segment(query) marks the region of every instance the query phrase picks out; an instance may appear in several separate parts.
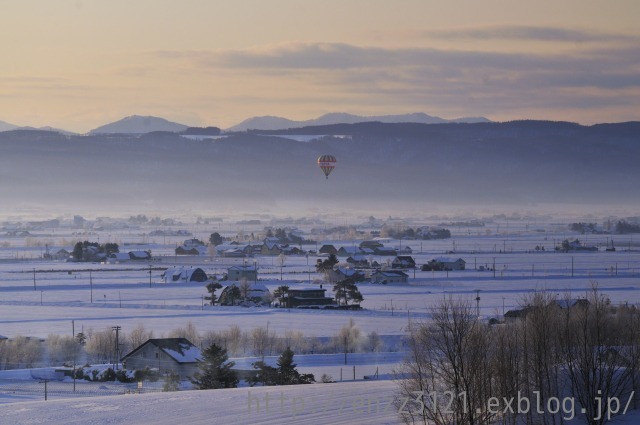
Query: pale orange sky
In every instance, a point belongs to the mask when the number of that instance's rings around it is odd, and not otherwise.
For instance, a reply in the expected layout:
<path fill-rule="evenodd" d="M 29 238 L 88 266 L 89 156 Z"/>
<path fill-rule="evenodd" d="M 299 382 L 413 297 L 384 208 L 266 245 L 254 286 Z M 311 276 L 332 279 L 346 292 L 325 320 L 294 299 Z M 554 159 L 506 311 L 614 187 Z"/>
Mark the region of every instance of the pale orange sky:
<path fill-rule="evenodd" d="M 189 125 L 213 125 L 226 128 L 252 116 L 273 115 L 302 120 L 333 112 L 374 115 L 422 112 L 447 118 L 482 115 L 495 120 L 530 118 L 574 121 L 586 124 L 640 119 L 640 2 L 575 0 L 524 2 L 519 1 L 337 0 L 310 1 L 298 0 L 129 0 L 92 1 L 84 0 L 0 0 L 0 120 L 18 125 L 51 126 L 82 132 L 129 115 L 155 115 Z"/>

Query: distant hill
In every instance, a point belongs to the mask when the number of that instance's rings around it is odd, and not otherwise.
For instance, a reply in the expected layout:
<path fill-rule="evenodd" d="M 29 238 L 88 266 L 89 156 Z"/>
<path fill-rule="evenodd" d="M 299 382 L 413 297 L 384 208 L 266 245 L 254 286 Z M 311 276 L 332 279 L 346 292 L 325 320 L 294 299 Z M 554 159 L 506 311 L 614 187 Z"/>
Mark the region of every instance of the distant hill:
<path fill-rule="evenodd" d="M 371 122 L 308 127 L 289 130 L 297 134 L 321 135 L 316 141 L 300 142 L 281 137 L 286 131 L 241 132 L 212 140 L 191 140 L 172 132 L 154 131 L 141 136 L 114 135 L 65 136 L 54 132 L 17 130 L 0 133 L 0 180 L 12 183 L 0 185 L 0 199 L 10 199 L 13 205 L 39 205 L 78 211 L 92 210 L 102 213 L 106 210 L 127 214 L 145 210 L 170 209 L 174 211 L 203 208 L 212 209 L 272 211 L 294 203 L 309 208 L 353 209 L 371 214 L 383 211 L 390 215 L 416 204 L 426 212 L 430 205 L 466 204 L 492 208 L 498 205 L 579 204 L 577 212 L 590 213 L 588 205 L 633 205 L 640 196 L 640 167 L 636 166 L 640 153 L 640 122 L 605 124 L 586 126 L 565 122 L 535 121 L 516 121 L 504 123 L 432 124 Z M 322 154 L 333 154 L 337 159 L 336 169 L 326 180 L 315 160 Z"/>
<path fill-rule="evenodd" d="M 8 131 L 13 130 L 18 128 L 18 126 L 2 121 L 0 121 L 0 132 Z"/>
<path fill-rule="evenodd" d="M 416 113 L 397 115 L 367 116 L 362 116 L 345 113 L 328 113 L 318 118 L 304 121 L 295 121 L 284 118 L 272 116 L 253 117 L 225 130 L 231 132 L 254 130 L 276 130 L 292 128 L 299 128 L 309 126 L 315 126 L 339 124 L 352 124 L 375 121 L 385 123 L 413 123 L 428 124 L 451 123 L 468 123 L 489 122 L 491 121 L 483 117 L 472 117 L 449 120 L 421 113 Z"/>
<path fill-rule="evenodd" d="M 163 118 L 148 116 L 141 116 L 133 115 L 112 123 L 107 124 L 90 131 L 90 134 L 142 134 L 157 131 L 180 132 L 186 130 L 189 126 L 169 121 Z"/>

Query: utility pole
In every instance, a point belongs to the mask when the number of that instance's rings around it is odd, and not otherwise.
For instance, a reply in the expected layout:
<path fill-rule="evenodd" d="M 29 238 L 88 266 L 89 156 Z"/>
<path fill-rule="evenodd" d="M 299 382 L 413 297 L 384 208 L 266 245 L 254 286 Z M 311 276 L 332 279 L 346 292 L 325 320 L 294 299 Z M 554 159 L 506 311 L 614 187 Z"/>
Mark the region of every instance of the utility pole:
<path fill-rule="evenodd" d="M 148 270 L 149 276 L 149 286 L 151 289 L 152 283 L 152 267 L 150 263 L 149 268 L 149 272 Z"/>
<path fill-rule="evenodd" d="M 475 299 L 476 300 L 476 304 L 477 316 L 479 319 L 479 303 L 480 301 L 479 290 L 476 290 L 477 296 Z"/>
<path fill-rule="evenodd" d="M 493 257 L 493 276 L 495 280 L 496 274 L 496 270 L 495 257 Z"/>
<path fill-rule="evenodd" d="M 574 277 L 574 258 L 572 255 L 571 260 L 571 276 Z"/>
<path fill-rule="evenodd" d="M 115 350 L 115 357 L 116 355 L 115 362 L 115 370 L 118 370 L 119 356 L 119 350 L 120 352 L 119 345 L 119 330 L 121 330 L 121 326 L 113 326 L 112 329 L 116 331 Z"/>
<path fill-rule="evenodd" d="M 34 267 L 33 272 L 33 279 L 34 287 L 34 291 L 37 290 L 36 283 L 36 270 Z"/>
<path fill-rule="evenodd" d="M 91 303 L 93 303 L 93 293 L 92 280 L 92 276 L 91 271 L 89 271 L 90 283 L 90 289 Z"/>

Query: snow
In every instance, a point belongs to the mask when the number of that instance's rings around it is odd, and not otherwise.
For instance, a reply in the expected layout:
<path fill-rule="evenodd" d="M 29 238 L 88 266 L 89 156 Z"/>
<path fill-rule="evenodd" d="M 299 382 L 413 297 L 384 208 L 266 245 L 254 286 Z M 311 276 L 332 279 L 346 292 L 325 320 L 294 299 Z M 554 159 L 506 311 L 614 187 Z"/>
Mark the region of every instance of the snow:
<path fill-rule="evenodd" d="M 38 390 L 24 396 L 0 391 L 0 424 L 50 423 L 89 424 L 173 424 L 189 417 L 189 423 L 309 423 L 318 424 L 399 423 L 394 409 L 372 414 L 359 412 L 360 399 L 385 400 L 393 395 L 397 384 L 388 379 L 404 357 L 402 341 L 409 320 L 428 320 L 433 305 L 450 295 L 460 296 L 474 303 L 479 294 L 479 313 L 484 319 L 519 307 L 524 297 L 538 290 L 577 300 L 596 283 L 613 303 L 640 301 L 640 253 L 632 237 L 616 236 L 617 252 L 554 253 L 553 246 L 563 240 L 575 238 L 575 234 L 555 230 L 555 224 L 536 223 L 532 227 L 546 232 L 528 231 L 516 228 L 517 222 L 504 234 L 495 223 L 489 236 L 487 228 L 452 230 L 453 239 L 428 241 L 402 240 L 402 247 L 410 246 L 417 266 L 442 255 L 465 259 L 467 271 L 407 271 L 409 283 L 388 285 L 358 284 L 364 298 L 363 311 L 307 310 L 261 307 L 247 308 L 202 305 L 206 282 L 161 282 L 162 268 L 201 267 L 207 274 L 221 276 L 232 266 L 243 266 L 245 258 L 179 257 L 172 254 L 176 243 L 183 243 L 184 236 L 150 239 L 144 243 L 128 229 L 113 233 L 126 245 L 161 256 L 158 261 L 116 264 L 72 263 L 36 260 L 44 249 L 17 244 L 12 237 L 8 246 L 0 246 L 0 331 L 9 338 L 19 335 L 44 338 L 51 334 L 67 335 L 90 329 L 103 330 L 119 324 L 125 333 L 142 324 L 158 338 L 191 322 L 200 333 L 227 330 L 233 324 L 247 331 L 262 326 L 282 337 L 286 330 L 300 330 L 307 337 L 331 338 L 352 319 L 364 335 L 376 331 L 387 344 L 383 353 L 349 353 L 347 366 L 343 354 L 295 354 L 300 373 L 327 374 L 339 383 L 291 387 L 241 388 L 235 390 L 189 391 L 166 394 L 134 394 L 65 400 L 29 401 L 42 397 Z M 314 269 L 317 256 L 287 256 L 281 272 L 277 257 L 255 256 L 250 262 L 256 261 L 259 285 L 272 291 L 282 284 L 294 289 L 319 289 L 313 281 L 324 277 Z M 38 371 L 0 371 L 0 379 L 31 381 L 37 386 Z M 265 395 L 277 397 L 281 391 L 287 397 L 284 410 L 264 411 Z M 590 245 L 605 247 L 606 235 L 579 235 Z M 257 357 L 232 358 L 239 369 L 250 369 Z M 247 412 L 249 395 L 263 401 L 260 412 Z M 625 425 L 640 422 L 640 416 L 634 413 L 611 422 Z M 196 360 L 196 349 L 190 349 L 177 355 L 186 362 Z M 291 402 L 299 396 L 306 402 L 301 412 L 299 401 L 294 410 Z M 115 393 L 122 393 L 122 386 L 103 384 Z M 335 246 L 355 246 L 358 242 L 340 241 Z M 373 257 L 384 267 L 390 257 Z M 278 353 L 264 359 L 273 366 Z M 494 266 L 495 270 L 476 270 L 481 266 Z M 545 246 L 545 252 L 533 251 L 537 245 Z M 364 380 L 375 375 L 383 379 L 378 381 Z M 324 284 L 328 296 L 333 285 Z M 387 239 L 392 246 L 401 242 Z M 193 234 L 206 241 L 206 235 Z M 62 234 L 58 238 L 71 238 Z"/>
<path fill-rule="evenodd" d="M 171 350 L 170 348 L 161 348 L 164 352 L 180 363 L 191 363 L 196 362 L 201 360 L 201 353 L 199 349 L 194 346 L 190 346 L 186 344 L 180 344 L 180 351 Z"/>
<path fill-rule="evenodd" d="M 173 425 L 177 423 L 188 423 L 193 425 L 217 423 L 222 424 L 312 424 L 317 425 L 328 424 L 399 424 L 397 409 L 392 403 L 397 386 L 393 381 L 374 381 L 294 386 L 262 387 L 146 394 L 132 394 L 84 399 L 76 399 L 22 402 L 0 405 L 0 415 L 3 425 L 50 424 L 83 425 L 121 424 L 152 425 Z"/>

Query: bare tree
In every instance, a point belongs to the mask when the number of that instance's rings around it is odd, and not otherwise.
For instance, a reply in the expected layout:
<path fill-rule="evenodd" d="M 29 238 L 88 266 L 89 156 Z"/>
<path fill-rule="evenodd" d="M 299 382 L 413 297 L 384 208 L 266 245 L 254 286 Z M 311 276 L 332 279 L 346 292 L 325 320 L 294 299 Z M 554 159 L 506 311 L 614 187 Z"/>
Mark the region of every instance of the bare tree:
<path fill-rule="evenodd" d="M 82 346 L 71 336 L 62 336 L 55 334 L 47 336 L 46 342 L 47 354 L 49 360 L 49 364 L 54 365 L 58 365 L 66 363 L 70 363 L 78 361 L 82 352 Z"/>
<path fill-rule="evenodd" d="M 188 340 L 195 345 L 200 345 L 200 337 L 198 333 L 196 328 L 190 320 L 185 327 L 173 329 L 169 334 L 169 338 L 184 338 Z"/>
<path fill-rule="evenodd" d="M 571 382 L 572 392 L 582 407 L 585 419 L 589 425 L 601 425 L 607 421 L 609 415 L 616 412 L 610 412 L 607 405 L 598 400 L 608 400 L 614 397 L 621 398 L 630 385 L 632 368 L 624 367 L 622 352 L 628 343 L 624 339 L 624 333 L 617 330 L 610 302 L 595 285 L 587 295 L 587 302 L 573 308 L 567 308 L 564 317 L 564 352 L 566 369 Z"/>
<path fill-rule="evenodd" d="M 91 336 L 90 336 L 85 346 L 85 349 L 87 353 L 94 361 L 104 363 L 110 363 L 114 355 L 115 335 L 112 329 L 109 328 L 102 331 L 90 331 Z"/>
<path fill-rule="evenodd" d="M 400 413 L 404 421 L 413 423 L 458 424 L 481 425 L 490 423 L 494 419 L 494 415 L 486 409 L 486 402 L 491 396 L 491 380 L 488 372 L 490 365 L 490 341 L 486 327 L 480 323 L 469 301 L 463 300 L 455 300 L 450 297 L 442 301 L 433 311 L 431 321 L 419 325 L 410 334 L 411 359 L 405 364 L 405 368 L 415 373 L 401 389 L 401 393 L 406 397 L 407 390 L 413 391 L 412 407 L 401 406 Z"/>
<path fill-rule="evenodd" d="M 131 349 L 134 349 L 140 346 L 148 340 L 153 338 L 153 331 L 145 329 L 144 325 L 140 322 L 133 330 L 127 334 L 127 338 L 126 338 Z"/>

